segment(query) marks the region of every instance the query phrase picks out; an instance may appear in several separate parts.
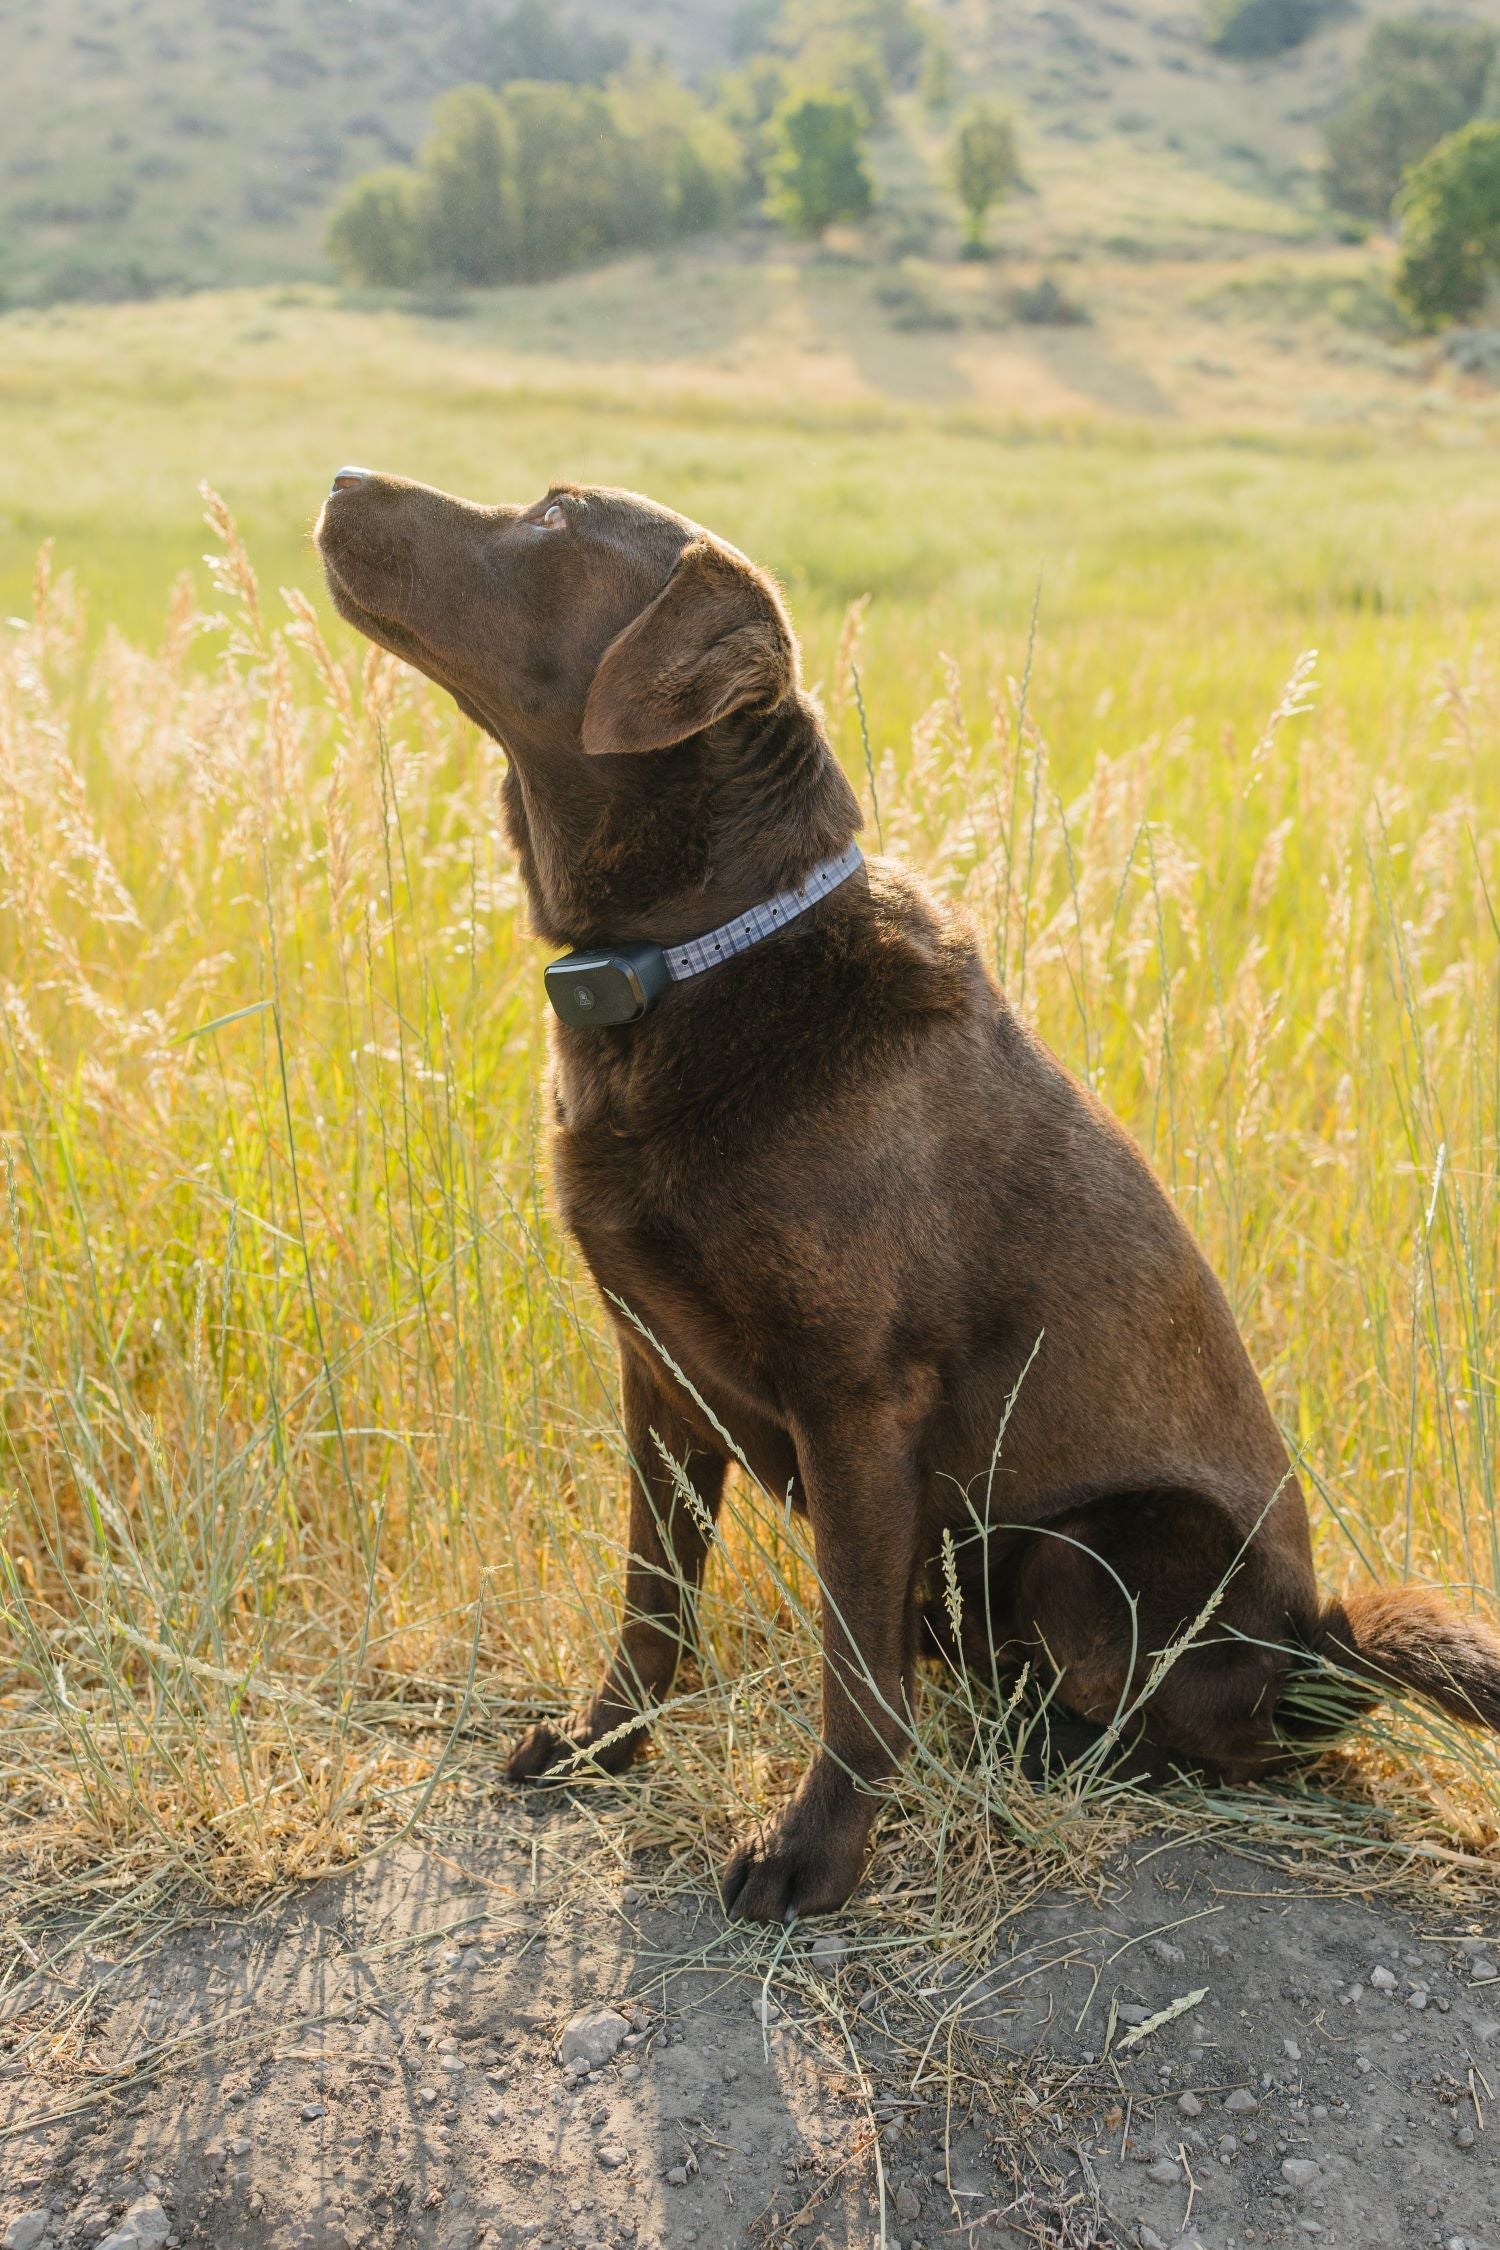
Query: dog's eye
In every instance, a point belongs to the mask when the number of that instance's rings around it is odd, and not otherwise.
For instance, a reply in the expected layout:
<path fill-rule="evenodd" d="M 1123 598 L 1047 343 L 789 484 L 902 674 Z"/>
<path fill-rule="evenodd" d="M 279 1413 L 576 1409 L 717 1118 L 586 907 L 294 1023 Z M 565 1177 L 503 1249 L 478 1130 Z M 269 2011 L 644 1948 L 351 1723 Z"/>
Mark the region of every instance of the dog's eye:
<path fill-rule="evenodd" d="M 567 520 L 565 512 L 558 502 L 553 502 L 547 507 L 539 521 L 539 527 L 554 530 L 565 528 Z"/>

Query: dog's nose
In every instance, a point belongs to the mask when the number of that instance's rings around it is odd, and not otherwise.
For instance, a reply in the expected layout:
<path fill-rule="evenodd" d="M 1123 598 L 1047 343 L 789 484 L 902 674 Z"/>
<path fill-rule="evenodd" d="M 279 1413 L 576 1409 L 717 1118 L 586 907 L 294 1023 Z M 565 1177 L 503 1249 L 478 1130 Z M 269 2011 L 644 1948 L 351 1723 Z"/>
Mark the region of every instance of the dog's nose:
<path fill-rule="evenodd" d="M 331 489 L 333 493 L 356 489 L 370 480 L 371 472 L 357 465 L 347 465 L 339 469 L 334 476 Z"/>

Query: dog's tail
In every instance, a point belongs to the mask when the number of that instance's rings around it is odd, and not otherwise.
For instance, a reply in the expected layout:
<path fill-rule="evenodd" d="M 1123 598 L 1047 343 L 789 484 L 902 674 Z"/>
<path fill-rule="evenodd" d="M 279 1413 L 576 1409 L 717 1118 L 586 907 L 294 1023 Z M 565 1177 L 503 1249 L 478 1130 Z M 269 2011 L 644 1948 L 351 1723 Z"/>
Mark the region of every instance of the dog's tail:
<path fill-rule="evenodd" d="M 1383 1590 L 1330 1601 L 1322 1612 L 1317 1639 L 1317 1653 L 1371 1685 L 1371 1703 L 1386 1688 L 1410 1690 L 1460 1722 L 1500 1731 L 1500 1633 L 1427 1589 L 1410 1587 Z"/>

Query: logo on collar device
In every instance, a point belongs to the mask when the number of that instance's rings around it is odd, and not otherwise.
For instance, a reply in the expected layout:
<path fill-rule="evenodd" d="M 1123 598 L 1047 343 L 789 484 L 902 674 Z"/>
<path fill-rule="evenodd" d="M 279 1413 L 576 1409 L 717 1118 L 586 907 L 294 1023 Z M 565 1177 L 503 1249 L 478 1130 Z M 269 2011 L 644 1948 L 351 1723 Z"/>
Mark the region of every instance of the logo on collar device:
<path fill-rule="evenodd" d="M 573 950 L 546 968 L 543 981 L 552 1007 L 562 1022 L 574 1028 L 601 1028 L 628 1024 L 645 1016 L 669 988 L 746 951 L 784 927 L 847 880 L 863 862 L 859 846 L 853 842 L 840 854 L 816 866 L 800 883 L 700 937 L 666 948 L 647 942 Z"/>

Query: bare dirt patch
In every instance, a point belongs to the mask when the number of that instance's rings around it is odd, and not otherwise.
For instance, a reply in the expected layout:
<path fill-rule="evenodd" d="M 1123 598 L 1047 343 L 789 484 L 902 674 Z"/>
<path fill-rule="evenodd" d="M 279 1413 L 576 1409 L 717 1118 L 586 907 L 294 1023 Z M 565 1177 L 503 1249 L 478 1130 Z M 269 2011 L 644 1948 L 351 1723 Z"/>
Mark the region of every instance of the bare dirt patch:
<path fill-rule="evenodd" d="M 1019 1910 L 981 1974 L 906 1945 L 893 1957 L 867 1914 L 778 1936 L 726 1928 L 715 1904 L 657 1858 L 621 1867 L 591 1801 L 547 1798 L 537 1812 L 509 1798 L 463 1843 L 404 1841 L 350 1874 L 249 1913 L 168 1930 L 117 1957 L 71 1948 L 12 1991 L 0 2101 L 0 2238 L 15 2249 L 205 2243 L 238 2250 L 332 2250 L 341 2245 L 676 2250 L 681 2245 L 998 2245 L 1359 2244 L 1363 2250 L 1500 2243 L 1495 2092 L 1500 2092 L 1500 1991 L 1493 1926 L 1337 1891 L 1214 1843 L 1137 1845 L 1092 1897 L 1062 1888 Z M 577 2016 L 608 2012 L 563 2039 Z"/>

